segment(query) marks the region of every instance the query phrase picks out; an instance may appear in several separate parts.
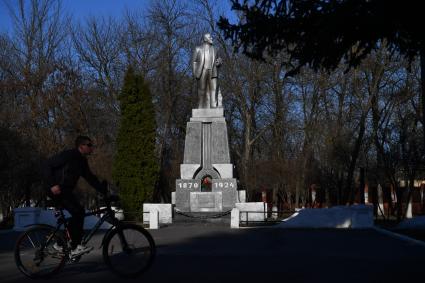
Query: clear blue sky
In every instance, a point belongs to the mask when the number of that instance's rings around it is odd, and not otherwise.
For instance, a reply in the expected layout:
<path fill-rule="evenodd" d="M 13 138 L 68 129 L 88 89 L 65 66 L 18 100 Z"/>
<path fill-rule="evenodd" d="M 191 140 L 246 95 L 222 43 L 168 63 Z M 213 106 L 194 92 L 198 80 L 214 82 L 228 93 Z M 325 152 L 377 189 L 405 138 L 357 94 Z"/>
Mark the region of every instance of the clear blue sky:
<path fill-rule="evenodd" d="M 64 10 L 74 15 L 75 19 L 83 19 L 88 16 L 92 15 L 99 16 L 106 15 L 110 15 L 114 17 L 119 17 L 123 11 L 126 7 L 131 8 L 135 8 L 140 9 L 150 3 L 150 0 L 62 0 L 62 5 Z M 5 3 L 8 3 L 12 5 L 17 5 L 18 1 L 16 0 L 0 0 L 0 24 L 1 26 L 0 31 L 11 31 L 11 22 L 8 9 Z"/>
<path fill-rule="evenodd" d="M 64 10 L 74 15 L 75 19 L 83 19 L 91 15 L 96 16 L 108 16 L 119 17 L 127 7 L 131 10 L 143 10 L 144 7 L 147 7 L 152 0 L 62 0 L 62 5 Z M 9 16 L 9 12 L 6 6 L 6 2 L 12 5 L 17 5 L 18 1 L 16 0 L 0 0 L 0 32 L 11 32 L 11 21 Z M 214 0 L 218 3 L 226 10 L 230 11 L 230 5 L 229 0 Z M 177 0 L 180 1 L 187 1 L 185 0 Z"/>

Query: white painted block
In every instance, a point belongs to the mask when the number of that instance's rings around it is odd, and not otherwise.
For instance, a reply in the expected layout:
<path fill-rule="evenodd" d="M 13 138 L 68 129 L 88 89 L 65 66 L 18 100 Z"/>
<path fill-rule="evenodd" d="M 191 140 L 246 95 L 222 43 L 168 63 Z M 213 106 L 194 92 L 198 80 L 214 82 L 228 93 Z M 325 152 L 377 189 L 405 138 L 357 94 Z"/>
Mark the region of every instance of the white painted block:
<path fill-rule="evenodd" d="M 411 219 L 413 217 L 412 208 L 412 197 L 410 197 L 407 207 L 406 216 L 407 219 Z"/>
<path fill-rule="evenodd" d="M 176 192 L 175 191 L 171 193 L 171 204 L 174 205 L 175 205 L 176 201 Z"/>
<path fill-rule="evenodd" d="M 240 221 L 246 221 L 248 218 L 248 221 L 264 221 L 266 217 L 267 212 L 266 209 L 266 205 L 262 202 L 247 202 L 243 203 L 236 203 L 235 206 L 240 212 Z"/>
<path fill-rule="evenodd" d="M 245 203 L 246 201 L 246 190 L 239 190 L 237 191 L 238 195 L 238 202 L 241 203 Z"/>
<path fill-rule="evenodd" d="M 149 213 L 145 212 L 149 212 L 154 209 L 159 212 L 159 223 L 162 224 L 171 224 L 172 222 L 172 204 L 170 203 L 164 204 L 144 203 L 143 206 L 143 222 L 146 223 L 150 221 L 146 221 L 149 219 Z"/>
<path fill-rule="evenodd" d="M 273 214 L 272 212 L 272 218 L 276 220 L 278 217 L 278 209 L 276 205 L 273 205 L 272 210 Z"/>
<path fill-rule="evenodd" d="M 149 228 L 152 229 L 158 229 L 159 227 L 159 211 L 155 209 L 151 209 L 149 213 Z"/>
<path fill-rule="evenodd" d="M 237 228 L 235 229 L 239 228 L 240 213 L 239 209 L 235 208 L 233 208 L 231 212 L 231 228 Z"/>

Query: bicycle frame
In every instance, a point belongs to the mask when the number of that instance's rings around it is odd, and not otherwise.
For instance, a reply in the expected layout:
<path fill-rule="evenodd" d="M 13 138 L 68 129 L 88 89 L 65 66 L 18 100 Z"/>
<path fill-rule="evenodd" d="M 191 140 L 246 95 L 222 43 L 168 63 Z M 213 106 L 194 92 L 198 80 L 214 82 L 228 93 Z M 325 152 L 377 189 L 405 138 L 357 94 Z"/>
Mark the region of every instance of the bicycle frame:
<path fill-rule="evenodd" d="M 89 231 L 89 233 L 83 236 L 82 244 L 86 245 L 90 240 L 94 234 L 98 231 L 101 225 L 109 218 L 108 222 L 112 225 L 104 235 L 102 242 L 100 246 L 101 247 L 103 246 L 104 242 L 104 240 L 110 231 L 116 227 L 120 226 L 120 221 L 116 218 L 114 214 L 115 214 L 113 210 L 112 210 L 109 205 L 108 207 L 92 212 L 88 213 L 85 214 L 86 217 L 92 215 L 101 214 L 102 212 L 106 212 L 97 222 L 93 228 Z"/>
<path fill-rule="evenodd" d="M 101 225 L 108 220 L 112 226 L 108 230 L 105 234 L 104 238 L 105 240 L 106 236 L 111 230 L 120 225 L 120 221 L 115 217 L 114 212 L 111 208 L 109 203 L 106 208 L 99 209 L 95 211 L 91 212 L 85 213 L 85 218 L 89 216 L 96 215 L 104 213 L 104 214 L 89 231 L 88 234 L 84 234 L 82 241 L 82 245 L 86 245 L 97 231 L 98 231 Z M 67 234 L 68 232 L 68 221 L 71 217 L 66 218 L 62 209 L 57 212 L 60 213 L 57 222 L 57 224 L 53 233 L 49 237 L 46 242 L 46 247 L 50 243 L 51 239 L 55 236 L 57 232 L 61 229 L 62 225 L 64 226 L 64 230 Z M 103 239 L 100 247 L 103 245 L 104 241 Z M 45 246 L 40 249 L 44 250 Z M 70 238 L 69 233 L 68 235 L 68 239 Z M 65 247 L 66 249 L 69 247 Z"/>

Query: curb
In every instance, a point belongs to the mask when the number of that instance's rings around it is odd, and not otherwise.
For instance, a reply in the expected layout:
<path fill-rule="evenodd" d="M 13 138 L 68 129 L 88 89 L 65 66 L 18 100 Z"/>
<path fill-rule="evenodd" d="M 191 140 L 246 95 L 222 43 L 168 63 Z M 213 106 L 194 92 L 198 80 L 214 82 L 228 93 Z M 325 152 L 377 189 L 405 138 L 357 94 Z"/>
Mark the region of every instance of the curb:
<path fill-rule="evenodd" d="M 12 229 L 3 229 L 5 230 L 0 230 L 0 234 L 4 234 L 14 232 L 18 232 Z"/>
<path fill-rule="evenodd" d="M 396 233 L 391 231 L 376 227 L 373 227 L 373 231 L 374 230 L 382 234 L 384 234 L 391 237 L 395 239 L 397 239 L 413 244 L 421 246 L 425 248 L 425 242 L 418 240 L 415 239 L 408 236 Z"/>

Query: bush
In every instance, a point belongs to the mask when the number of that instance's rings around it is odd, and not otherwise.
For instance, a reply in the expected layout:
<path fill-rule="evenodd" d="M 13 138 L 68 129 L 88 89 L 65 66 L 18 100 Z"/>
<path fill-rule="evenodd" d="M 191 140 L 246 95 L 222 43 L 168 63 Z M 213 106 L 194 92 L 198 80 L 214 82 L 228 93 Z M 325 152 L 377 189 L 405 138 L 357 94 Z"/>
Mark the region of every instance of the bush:
<path fill-rule="evenodd" d="M 155 152 L 156 127 L 154 107 L 152 101 L 152 97 L 148 87 L 141 76 L 137 74 L 130 68 L 125 75 L 123 87 L 119 98 L 121 110 L 121 115 L 120 126 L 117 138 L 117 150 L 113 166 L 113 178 L 115 182 L 120 189 L 120 194 L 126 218 L 135 219 L 134 215 L 141 215 L 144 202 L 151 201 L 154 189 L 158 176 L 159 168 Z"/>

